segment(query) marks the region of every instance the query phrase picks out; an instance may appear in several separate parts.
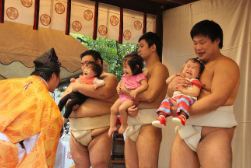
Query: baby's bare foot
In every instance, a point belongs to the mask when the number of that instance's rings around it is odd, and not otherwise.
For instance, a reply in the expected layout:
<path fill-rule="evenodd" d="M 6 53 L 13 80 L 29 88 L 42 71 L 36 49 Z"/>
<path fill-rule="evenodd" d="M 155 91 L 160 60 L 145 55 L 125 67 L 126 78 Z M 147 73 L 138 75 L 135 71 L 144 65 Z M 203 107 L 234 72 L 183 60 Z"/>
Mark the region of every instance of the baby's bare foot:
<path fill-rule="evenodd" d="M 127 127 L 121 126 L 119 129 L 118 133 L 121 134 L 123 134 L 125 131 Z"/>
<path fill-rule="evenodd" d="M 118 129 L 117 128 L 116 126 L 111 126 L 108 132 L 108 136 L 111 137 L 113 133 L 114 132 Z"/>

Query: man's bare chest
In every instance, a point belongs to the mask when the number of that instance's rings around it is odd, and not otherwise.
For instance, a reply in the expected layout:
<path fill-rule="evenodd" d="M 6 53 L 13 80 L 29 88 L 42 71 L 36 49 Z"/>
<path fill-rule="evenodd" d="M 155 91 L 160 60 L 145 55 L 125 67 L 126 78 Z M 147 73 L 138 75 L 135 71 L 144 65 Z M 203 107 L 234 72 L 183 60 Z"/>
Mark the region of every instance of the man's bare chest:
<path fill-rule="evenodd" d="M 211 92 L 211 87 L 213 79 L 214 73 L 213 68 L 210 68 L 206 66 L 203 72 L 200 77 L 200 82 L 202 86 L 202 90 L 209 92 Z"/>

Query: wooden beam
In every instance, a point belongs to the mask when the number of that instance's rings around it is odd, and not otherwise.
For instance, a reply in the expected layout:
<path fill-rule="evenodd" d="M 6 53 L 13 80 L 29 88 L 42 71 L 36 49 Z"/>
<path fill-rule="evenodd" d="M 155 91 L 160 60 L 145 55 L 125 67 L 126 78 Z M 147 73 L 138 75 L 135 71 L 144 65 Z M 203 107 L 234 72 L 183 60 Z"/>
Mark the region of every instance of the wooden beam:
<path fill-rule="evenodd" d="M 138 1 L 132 0 L 100 0 L 97 2 L 99 2 L 112 5 L 126 9 L 129 9 L 145 13 L 154 14 L 156 15 L 158 9 L 160 8 L 161 4 L 147 0 L 136 0 Z M 90 1 L 94 1 L 96 0 L 92 0 Z"/>
<path fill-rule="evenodd" d="M 164 1 L 171 2 L 181 4 L 181 5 L 191 3 L 199 0 L 166 0 Z"/>
<path fill-rule="evenodd" d="M 157 2 L 161 4 L 164 4 L 168 6 L 171 5 L 169 6 L 175 5 L 173 4 L 180 6 L 178 5 L 182 5 L 190 3 L 197 1 L 199 0 L 151 0 L 149 1 Z"/>

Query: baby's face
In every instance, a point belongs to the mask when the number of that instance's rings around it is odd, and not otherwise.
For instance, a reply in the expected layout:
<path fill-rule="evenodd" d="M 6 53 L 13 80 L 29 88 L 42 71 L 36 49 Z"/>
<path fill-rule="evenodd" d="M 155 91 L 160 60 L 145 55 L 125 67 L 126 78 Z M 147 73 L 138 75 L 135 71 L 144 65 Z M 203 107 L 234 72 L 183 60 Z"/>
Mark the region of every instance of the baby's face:
<path fill-rule="evenodd" d="M 183 70 L 182 73 L 185 78 L 189 78 L 190 79 L 194 78 L 198 78 L 200 74 L 200 64 L 196 62 L 193 62 L 193 60 L 189 60 L 185 65 Z"/>
<path fill-rule="evenodd" d="M 95 77 L 97 73 L 93 71 L 91 67 L 87 66 L 86 65 L 83 71 L 83 76 L 88 78 Z"/>
<path fill-rule="evenodd" d="M 124 63 L 123 64 L 123 70 L 125 75 L 129 77 L 133 76 L 133 75 L 132 71 L 130 67 L 127 63 L 128 62 Z"/>

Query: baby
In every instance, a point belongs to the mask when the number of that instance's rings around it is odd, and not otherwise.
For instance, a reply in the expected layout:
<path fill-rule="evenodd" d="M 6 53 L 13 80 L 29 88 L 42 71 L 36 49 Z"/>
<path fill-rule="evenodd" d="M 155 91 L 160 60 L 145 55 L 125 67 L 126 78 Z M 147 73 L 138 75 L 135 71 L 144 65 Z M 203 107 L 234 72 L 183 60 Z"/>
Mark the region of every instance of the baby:
<path fill-rule="evenodd" d="M 122 135 L 124 133 L 127 127 L 127 114 L 126 110 L 131 106 L 134 105 L 138 105 L 139 101 L 135 99 L 138 94 L 148 89 L 148 87 L 147 80 L 145 76 L 142 72 L 143 64 L 143 60 L 141 56 L 140 56 L 135 52 L 134 52 L 125 56 L 123 60 L 123 68 L 124 74 L 122 78 L 117 87 L 117 91 L 120 97 L 116 101 L 111 108 L 110 128 L 108 132 L 108 136 L 110 137 L 117 129 L 116 125 L 117 117 L 117 113 L 119 112 L 121 116 L 122 122 L 122 124 L 118 132 Z M 127 89 L 134 90 L 130 93 L 130 97 L 121 92 L 121 85 L 124 85 Z"/>
<path fill-rule="evenodd" d="M 193 103 L 197 101 L 197 96 L 199 95 L 201 87 L 199 80 L 198 80 L 201 74 L 204 69 L 204 64 L 200 63 L 202 62 L 196 58 L 192 58 L 188 60 L 187 61 L 181 70 L 181 74 L 177 74 L 177 73 L 169 77 L 166 81 L 167 85 L 168 84 L 177 76 L 181 76 L 187 79 L 191 84 L 192 85 L 186 88 L 182 86 L 176 87 L 176 91 L 174 91 L 172 99 L 177 102 L 178 106 L 177 112 L 178 116 L 173 118 L 172 121 L 176 123 L 180 123 L 184 126 L 187 118 L 188 120 L 189 116 L 189 108 Z M 156 120 L 152 122 L 152 125 L 158 127 L 162 127 L 166 126 L 165 118 L 170 116 L 172 114 L 171 113 L 170 109 L 172 105 L 169 100 L 170 99 L 164 99 L 161 104 L 158 110 L 157 111 L 158 116 L 159 116 Z"/>
<path fill-rule="evenodd" d="M 93 88 L 94 90 L 105 85 L 105 84 L 104 80 L 98 79 L 103 71 L 102 66 L 96 62 L 94 61 L 89 61 L 85 66 L 83 70 L 83 75 L 80 75 L 78 80 L 77 78 L 77 80 L 73 78 L 69 81 L 74 82 L 79 82 L 85 84 L 93 84 Z M 63 107 L 70 98 L 72 100 L 67 103 L 65 112 L 63 116 L 64 118 L 64 122 L 66 122 L 68 118 L 72 111 L 72 107 L 78 104 L 79 105 L 81 105 L 88 97 L 78 92 L 72 92 L 68 94 L 61 99 L 58 105 L 60 110 L 61 111 Z"/>

